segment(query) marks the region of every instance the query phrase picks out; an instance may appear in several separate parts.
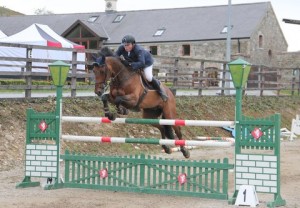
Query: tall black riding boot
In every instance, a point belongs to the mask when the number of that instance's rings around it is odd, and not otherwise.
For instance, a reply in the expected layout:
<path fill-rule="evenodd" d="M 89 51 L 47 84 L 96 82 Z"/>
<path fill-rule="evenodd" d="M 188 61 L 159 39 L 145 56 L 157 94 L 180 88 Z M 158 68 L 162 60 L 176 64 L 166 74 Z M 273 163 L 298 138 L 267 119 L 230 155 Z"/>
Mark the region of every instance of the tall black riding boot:
<path fill-rule="evenodd" d="M 154 88 L 158 93 L 161 97 L 164 102 L 166 102 L 168 98 L 168 97 L 165 91 L 159 84 L 158 80 L 154 78 L 153 77 L 151 84 L 152 82 L 152 85 Z"/>

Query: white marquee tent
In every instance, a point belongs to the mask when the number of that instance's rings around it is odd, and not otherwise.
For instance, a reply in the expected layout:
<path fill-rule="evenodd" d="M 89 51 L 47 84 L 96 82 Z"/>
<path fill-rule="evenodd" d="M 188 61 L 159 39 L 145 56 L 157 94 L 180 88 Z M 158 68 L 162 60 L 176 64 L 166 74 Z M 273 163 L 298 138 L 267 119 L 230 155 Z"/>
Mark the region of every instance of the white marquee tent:
<path fill-rule="evenodd" d="M 6 37 L 7 37 L 0 29 L 0 39 Z"/>
<path fill-rule="evenodd" d="M 74 43 L 66 39 L 54 32 L 51 28 L 46 25 L 38 24 L 32 24 L 32 25 L 16 34 L 6 37 L 0 38 L 0 42 L 7 43 L 13 43 L 33 45 L 53 47 L 60 48 L 75 48 L 79 49 L 77 55 L 77 61 L 85 61 L 85 57 L 84 46 Z M 72 52 L 70 51 L 46 50 L 42 49 L 32 49 L 31 57 L 38 59 L 48 59 L 66 61 L 72 61 Z M 13 57 L 26 58 L 26 50 L 27 49 L 23 48 L 0 46 L 0 56 L 5 57 Z M 0 60 L 0 71 L 21 71 L 25 66 L 26 62 L 14 61 L 4 61 Z M 33 62 L 32 65 L 33 67 L 32 72 L 48 72 L 47 67 L 49 63 Z M 85 69 L 85 65 L 77 65 L 77 69 L 83 70 Z M 10 66 L 7 65 L 14 65 Z"/>

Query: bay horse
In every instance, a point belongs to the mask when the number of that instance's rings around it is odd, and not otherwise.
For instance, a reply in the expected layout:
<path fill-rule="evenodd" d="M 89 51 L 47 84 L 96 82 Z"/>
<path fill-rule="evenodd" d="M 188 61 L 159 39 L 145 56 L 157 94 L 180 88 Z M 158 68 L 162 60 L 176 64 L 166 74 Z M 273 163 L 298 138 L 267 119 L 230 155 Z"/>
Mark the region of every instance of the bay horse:
<path fill-rule="evenodd" d="M 95 87 L 94 91 L 102 100 L 106 117 L 107 117 L 111 120 L 115 120 L 115 115 L 110 112 L 108 102 L 109 102 L 116 106 L 119 114 L 126 114 L 127 112 L 124 108 L 134 111 L 142 111 L 142 118 L 157 119 L 160 115 L 164 119 L 176 119 L 176 101 L 174 96 L 170 89 L 161 83 L 168 97 L 167 101 L 163 101 L 160 96 L 155 90 L 151 90 L 144 86 L 142 82 L 142 73 L 125 66 L 120 58 L 114 55 L 112 51 L 107 47 L 103 47 L 99 53 L 100 55 L 97 59 L 93 69 L 95 76 Z M 152 125 L 160 130 L 162 139 L 174 139 L 174 135 L 172 129 L 173 128 L 178 139 L 183 140 L 180 126 Z M 190 157 L 189 150 L 182 146 L 181 145 L 180 149 L 186 159 Z M 163 144 L 162 147 L 166 153 L 171 154 L 172 152 L 171 148 Z M 108 93 L 104 93 L 107 87 L 110 88 Z"/>

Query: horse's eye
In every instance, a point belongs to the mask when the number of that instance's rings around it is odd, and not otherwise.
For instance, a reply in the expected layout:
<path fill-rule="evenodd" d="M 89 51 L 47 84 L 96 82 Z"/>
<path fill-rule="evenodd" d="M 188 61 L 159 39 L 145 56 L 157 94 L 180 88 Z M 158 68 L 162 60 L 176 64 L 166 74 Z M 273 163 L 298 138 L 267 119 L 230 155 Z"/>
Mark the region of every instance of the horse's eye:
<path fill-rule="evenodd" d="M 104 71 L 100 70 L 93 70 L 94 74 L 97 75 L 104 75 L 106 73 Z"/>
<path fill-rule="evenodd" d="M 102 75 L 106 73 L 104 71 L 100 71 L 101 76 Z"/>

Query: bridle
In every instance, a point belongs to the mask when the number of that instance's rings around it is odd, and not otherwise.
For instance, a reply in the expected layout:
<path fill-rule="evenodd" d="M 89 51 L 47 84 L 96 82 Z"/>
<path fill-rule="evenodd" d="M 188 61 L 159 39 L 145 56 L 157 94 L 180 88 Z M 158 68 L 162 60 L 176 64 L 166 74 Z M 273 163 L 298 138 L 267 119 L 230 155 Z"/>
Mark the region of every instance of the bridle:
<path fill-rule="evenodd" d="M 125 69 L 126 69 L 125 67 L 123 68 L 119 71 L 114 76 L 110 76 L 110 82 L 108 86 L 108 82 L 109 80 L 108 71 L 106 64 L 101 64 L 103 65 L 99 65 L 99 67 L 105 67 L 104 74 L 105 72 L 105 77 L 104 81 L 100 82 L 95 82 L 95 85 L 97 89 L 98 87 L 105 92 L 108 87 L 111 86 L 120 87 L 121 84 L 126 81 L 133 77 L 132 75 L 136 74 L 138 72 L 134 70 L 128 76 L 120 77 L 120 76 Z M 96 74 L 97 73 L 103 73 L 95 70 L 94 69 L 95 76 Z"/>
<path fill-rule="evenodd" d="M 109 70 L 105 69 L 104 72 L 104 76 L 105 76 L 104 81 L 99 82 L 95 82 L 95 87 L 98 88 L 99 88 L 105 92 L 108 86 L 107 84 L 108 80 L 107 77 L 108 79 L 108 75 L 107 71 Z M 95 74 L 95 76 L 99 75 L 99 74 L 103 73 L 102 71 L 94 70 L 93 70 Z M 106 67 L 106 65 L 104 64 L 100 65 L 97 67 Z"/>

